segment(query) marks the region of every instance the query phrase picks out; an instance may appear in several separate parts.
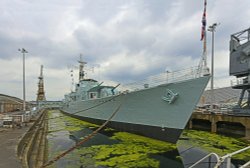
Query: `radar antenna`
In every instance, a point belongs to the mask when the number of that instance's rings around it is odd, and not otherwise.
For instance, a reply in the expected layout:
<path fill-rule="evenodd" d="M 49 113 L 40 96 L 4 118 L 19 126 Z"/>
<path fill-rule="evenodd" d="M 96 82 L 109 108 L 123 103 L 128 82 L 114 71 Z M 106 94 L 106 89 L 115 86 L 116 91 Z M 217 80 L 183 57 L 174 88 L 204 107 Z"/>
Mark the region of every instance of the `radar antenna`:
<path fill-rule="evenodd" d="M 73 92 L 75 83 L 74 82 L 74 70 L 72 69 L 70 70 L 71 82 L 71 92 Z"/>

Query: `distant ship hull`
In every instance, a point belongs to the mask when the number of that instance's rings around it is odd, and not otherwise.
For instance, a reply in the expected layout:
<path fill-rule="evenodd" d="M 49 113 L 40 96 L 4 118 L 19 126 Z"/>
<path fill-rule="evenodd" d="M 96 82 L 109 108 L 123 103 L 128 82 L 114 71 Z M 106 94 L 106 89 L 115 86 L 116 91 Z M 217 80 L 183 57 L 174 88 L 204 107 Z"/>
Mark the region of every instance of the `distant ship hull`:
<path fill-rule="evenodd" d="M 192 79 L 174 83 L 165 84 L 137 91 L 135 91 L 124 94 L 88 100 L 78 101 L 71 101 L 64 104 L 62 108 L 63 112 L 69 115 L 92 123 L 101 124 L 107 120 L 117 108 L 121 103 L 122 105 L 117 113 L 108 124 L 107 126 L 121 131 L 126 131 L 161 140 L 176 143 L 179 138 L 200 98 L 209 80 L 210 76 L 206 76 L 198 78 Z M 165 99 L 169 96 L 174 98 L 172 102 Z M 176 97 L 172 96 L 169 92 L 177 95 Z"/>

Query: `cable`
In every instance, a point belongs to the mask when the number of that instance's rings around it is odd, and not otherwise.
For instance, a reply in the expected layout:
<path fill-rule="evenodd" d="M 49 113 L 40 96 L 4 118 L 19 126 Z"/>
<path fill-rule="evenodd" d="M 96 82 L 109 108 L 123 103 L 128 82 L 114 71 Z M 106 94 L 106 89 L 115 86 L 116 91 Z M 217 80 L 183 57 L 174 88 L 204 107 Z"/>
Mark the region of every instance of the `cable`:
<path fill-rule="evenodd" d="M 87 136 L 81 141 L 77 143 L 77 144 L 65 151 L 59 155 L 55 157 L 51 160 L 46 163 L 42 166 L 40 167 L 43 168 L 44 168 L 51 165 L 55 162 L 57 161 L 66 155 L 74 150 L 78 147 L 80 146 L 89 140 L 94 136 L 103 128 L 107 125 L 120 109 L 123 103 L 122 101 L 121 103 L 115 110 L 109 118 L 97 129 L 93 132 Z"/>
<path fill-rule="evenodd" d="M 115 96 L 112 98 L 108 100 L 94 106 L 90 107 L 86 109 L 80 110 L 76 112 L 70 114 L 75 114 L 86 111 L 99 106 L 106 103 L 111 101 L 120 96 L 125 95 L 125 93 L 121 93 L 123 94 L 120 94 L 116 96 Z M 46 121 L 60 118 L 69 117 L 66 115 L 62 115 L 64 116 L 50 117 L 52 118 L 43 119 L 44 121 L 48 120 Z M 35 130 L 30 130 L 26 133 L 31 133 L 35 132 Z M 36 123 L 35 121 L 34 125 Z"/>

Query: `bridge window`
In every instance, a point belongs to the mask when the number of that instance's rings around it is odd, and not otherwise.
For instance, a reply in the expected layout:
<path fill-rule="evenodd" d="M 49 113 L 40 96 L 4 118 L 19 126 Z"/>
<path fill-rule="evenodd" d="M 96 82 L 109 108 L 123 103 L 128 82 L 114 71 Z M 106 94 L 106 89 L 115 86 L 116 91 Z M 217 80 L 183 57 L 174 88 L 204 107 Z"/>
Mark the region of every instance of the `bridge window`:
<path fill-rule="evenodd" d="M 90 92 L 89 94 L 89 98 L 92 99 L 96 99 L 97 97 L 97 93 L 95 92 Z"/>

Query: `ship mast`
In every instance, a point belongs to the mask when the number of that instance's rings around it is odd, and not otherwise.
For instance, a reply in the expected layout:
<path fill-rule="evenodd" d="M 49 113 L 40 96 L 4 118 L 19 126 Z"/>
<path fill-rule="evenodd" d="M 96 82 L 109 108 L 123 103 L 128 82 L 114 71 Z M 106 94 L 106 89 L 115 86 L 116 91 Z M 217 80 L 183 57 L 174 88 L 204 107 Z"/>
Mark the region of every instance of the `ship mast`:
<path fill-rule="evenodd" d="M 82 54 L 80 54 L 80 60 L 78 61 L 79 63 L 79 82 L 83 80 L 84 80 L 84 74 L 85 76 L 84 69 L 84 65 L 88 63 L 86 62 L 84 62 L 82 58 Z"/>

